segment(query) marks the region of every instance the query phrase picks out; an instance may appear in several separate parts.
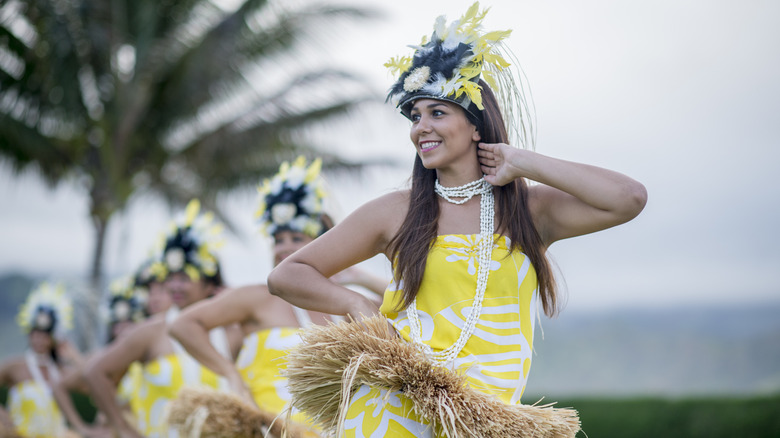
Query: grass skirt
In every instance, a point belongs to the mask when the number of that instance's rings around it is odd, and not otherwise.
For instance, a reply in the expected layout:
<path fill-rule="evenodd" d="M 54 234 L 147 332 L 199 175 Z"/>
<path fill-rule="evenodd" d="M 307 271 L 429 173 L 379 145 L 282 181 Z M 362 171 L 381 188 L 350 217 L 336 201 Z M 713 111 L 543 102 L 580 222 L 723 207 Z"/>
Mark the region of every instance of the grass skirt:
<path fill-rule="evenodd" d="M 289 353 L 286 374 L 294 407 L 304 412 L 326 432 L 340 436 L 351 398 L 357 388 L 364 384 L 393 391 L 400 391 L 413 402 L 415 413 L 451 438 L 480 437 L 492 438 L 523 437 L 574 437 L 581 427 L 576 410 L 533 405 L 507 405 L 494 396 L 480 392 L 467 385 L 465 376 L 446 369 L 429 360 L 417 347 L 398 338 L 390 329 L 384 317 L 377 316 L 357 323 L 344 322 L 327 326 L 314 326 L 302 332 L 303 342 Z"/>
<path fill-rule="evenodd" d="M 256 406 L 247 402 L 236 395 L 217 391 L 213 389 L 188 387 L 183 389 L 175 400 L 170 403 L 167 414 L 168 428 L 178 430 L 180 438 L 192 438 L 196 437 L 209 438 L 280 438 L 284 436 L 291 438 L 308 438 L 321 436 L 308 428 L 285 420 L 284 416 L 263 411 Z"/>

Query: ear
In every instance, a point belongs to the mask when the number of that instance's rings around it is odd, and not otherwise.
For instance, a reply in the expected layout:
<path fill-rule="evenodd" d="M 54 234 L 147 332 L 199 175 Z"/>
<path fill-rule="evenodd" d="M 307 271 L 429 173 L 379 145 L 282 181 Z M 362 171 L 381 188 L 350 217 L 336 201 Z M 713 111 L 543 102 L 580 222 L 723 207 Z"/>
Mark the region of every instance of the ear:
<path fill-rule="evenodd" d="M 474 142 L 478 142 L 481 141 L 481 136 L 476 126 L 474 126 L 474 130 L 472 135 L 472 139 Z"/>

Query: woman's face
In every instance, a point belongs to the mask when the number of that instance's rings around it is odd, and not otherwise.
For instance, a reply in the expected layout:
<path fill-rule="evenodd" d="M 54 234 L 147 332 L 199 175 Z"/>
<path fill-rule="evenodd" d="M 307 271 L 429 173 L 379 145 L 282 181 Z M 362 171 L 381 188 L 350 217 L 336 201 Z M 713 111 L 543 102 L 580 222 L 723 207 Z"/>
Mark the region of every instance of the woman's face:
<path fill-rule="evenodd" d="M 173 304 L 180 308 L 184 308 L 201 300 L 208 298 L 212 294 L 213 287 L 207 284 L 201 279 L 194 281 L 186 274 L 182 272 L 179 272 L 170 274 L 163 284 L 170 292 Z"/>
<path fill-rule="evenodd" d="M 287 230 L 275 232 L 274 235 L 274 243 L 273 247 L 274 259 L 274 266 L 278 265 L 283 260 L 313 240 L 313 239 L 306 234 L 299 232 Z"/>
<path fill-rule="evenodd" d="M 149 284 L 148 293 L 149 294 L 148 299 L 147 308 L 150 315 L 152 315 L 167 311 L 172 303 L 172 298 L 170 293 L 163 283 L 155 281 Z"/>
<path fill-rule="evenodd" d="M 33 330 L 29 332 L 29 337 L 28 339 L 31 350 L 38 354 L 48 354 L 53 349 L 54 345 L 54 341 L 52 336 L 50 333 L 40 330 Z"/>
<path fill-rule="evenodd" d="M 439 169 L 452 166 L 464 161 L 476 162 L 476 143 L 481 139 L 476 126 L 472 124 L 461 107 L 453 103 L 445 101 L 432 99 L 420 99 L 414 102 L 410 114 L 412 125 L 410 132 L 410 137 L 425 168 L 430 169 Z"/>

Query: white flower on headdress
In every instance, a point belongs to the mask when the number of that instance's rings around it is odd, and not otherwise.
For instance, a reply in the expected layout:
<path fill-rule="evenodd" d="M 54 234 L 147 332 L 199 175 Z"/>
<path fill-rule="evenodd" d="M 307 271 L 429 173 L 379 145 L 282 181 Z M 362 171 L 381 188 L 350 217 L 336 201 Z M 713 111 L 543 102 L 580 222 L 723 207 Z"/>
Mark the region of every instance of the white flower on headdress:
<path fill-rule="evenodd" d="M 114 305 L 112 310 L 113 314 L 113 321 L 126 321 L 130 320 L 131 312 L 131 306 L 129 302 L 125 300 L 118 300 Z"/>
<path fill-rule="evenodd" d="M 184 267 L 185 257 L 184 251 L 180 248 L 171 248 L 166 252 L 165 257 L 165 263 L 168 267 L 170 271 L 180 271 Z"/>
<path fill-rule="evenodd" d="M 431 72 L 429 66 L 421 66 L 412 71 L 404 80 L 404 90 L 407 92 L 412 92 L 416 91 L 420 89 L 426 84 L 430 77 Z"/>
<path fill-rule="evenodd" d="M 290 203 L 281 203 L 274 205 L 271 209 L 271 218 L 273 223 L 277 225 L 283 225 L 289 223 L 295 216 L 297 209 L 295 205 Z"/>
<path fill-rule="evenodd" d="M 49 313 L 40 309 L 37 313 L 34 323 L 34 328 L 44 330 L 49 330 L 51 327 L 53 322 Z"/>
<path fill-rule="evenodd" d="M 61 338 L 72 326 L 72 305 L 63 285 L 59 284 L 52 286 L 47 283 L 42 283 L 28 295 L 17 316 L 18 325 L 27 333 L 34 328 L 43 328 L 47 330 L 52 330 L 52 323 L 55 338 Z M 50 310 L 51 312 L 46 311 L 42 309 Z"/>
<path fill-rule="evenodd" d="M 300 204 L 303 209 L 310 214 L 316 214 L 320 213 L 322 209 L 321 200 L 316 194 L 317 193 L 309 192 L 300 202 Z"/>

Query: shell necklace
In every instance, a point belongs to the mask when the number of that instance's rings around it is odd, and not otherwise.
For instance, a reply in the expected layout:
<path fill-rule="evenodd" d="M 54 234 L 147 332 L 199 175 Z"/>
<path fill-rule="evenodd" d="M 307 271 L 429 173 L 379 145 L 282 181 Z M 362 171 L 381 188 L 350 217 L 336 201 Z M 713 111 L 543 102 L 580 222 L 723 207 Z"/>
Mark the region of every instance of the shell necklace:
<path fill-rule="evenodd" d="M 444 363 L 452 361 L 462 350 L 474 331 L 476 324 L 480 317 L 489 274 L 493 244 L 494 218 L 494 203 L 493 186 L 482 178 L 461 186 L 448 188 L 440 185 L 437 178 L 435 185 L 435 190 L 437 194 L 450 203 L 462 205 L 476 195 L 481 195 L 480 206 L 480 240 L 478 252 L 478 270 L 476 291 L 471 310 L 456 342 L 446 349 L 439 352 L 433 352 L 431 348 L 422 341 L 422 329 L 416 305 L 416 299 L 408 306 L 407 313 L 410 323 L 412 341 L 420 346 L 427 355 L 433 360 Z"/>

